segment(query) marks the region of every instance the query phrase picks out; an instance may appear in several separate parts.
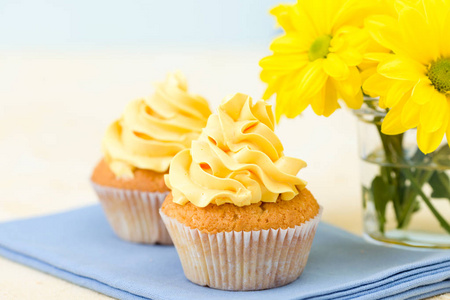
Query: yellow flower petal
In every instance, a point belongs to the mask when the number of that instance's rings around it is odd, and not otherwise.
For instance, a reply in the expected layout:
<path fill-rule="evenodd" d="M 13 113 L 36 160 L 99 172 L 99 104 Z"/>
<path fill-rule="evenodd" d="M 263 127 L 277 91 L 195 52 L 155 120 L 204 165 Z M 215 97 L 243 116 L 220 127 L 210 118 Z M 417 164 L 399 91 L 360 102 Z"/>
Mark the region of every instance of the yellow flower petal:
<path fill-rule="evenodd" d="M 324 71 L 330 76 L 338 80 L 342 80 L 347 78 L 349 74 L 349 69 L 348 67 L 337 55 L 333 53 L 329 53 L 326 59 L 324 59 L 323 64 Z"/>
<path fill-rule="evenodd" d="M 260 78 L 262 81 L 267 83 L 275 81 L 278 78 L 284 75 L 283 72 L 280 72 L 268 70 L 262 70 L 260 74 Z"/>
<path fill-rule="evenodd" d="M 405 127 L 402 122 L 401 117 L 401 113 L 403 109 L 405 104 L 409 97 L 408 96 L 404 96 L 399 102 L 399 103 L 390 110 L 389 111 L 385 117 L 382 123 L 382 131 L 384 134 L 391 135 L 396 135 L 405 132 L 408 128 Z"/>
<path fill-rule="evenodd" d="M 281 113 L 289 118 L 293 118 L 299 115 L 307 108 L 310 103 L 309 99 L 305 98 L 295 97 L 294 95 L 295 87 L 292 85 L 296 85 L 297 83 L 294 77 L 292 78 L 294 79 L 285 81 L 284 85 L 279 94 L 280 98 L 283 98 L 283 104 Z M 278 97 L 277 99 L 277 107 L 278 105 Z"/>
<path fill-rule="evenodd" d="M 400 100 L 401 98 L 405 96 L 405 94 L 410 94 L 412 88 L 413 88 L 414 84 L 413 82 L 407 81 L 396 81 L 389 89 L 389 90 L 384 100 L 386 102 L 384 102 L 387 107 L 392 107 L 397 104 Z"/>
<path fill-rule="evenodd" d="M 394 2 L 394 7 L 397 13 L 403 10 L 403 9 L 410 8 L 411 6 L 411 1 L 407 0 L 399 0 L 395 1 L 390 1 L 393 2 Z M 417 1 L 416 2 L 417 4 Z"/>
<path fill-rule="evenodd" d="M 283 92 L 278 92 L 276 97 L 275 114 L 276 121 L 278 124 L 280 120 L 282 115 L 284 115 L 285 109 L 285 105 L 289 100 L 289 98 L 284 95 Z"/>
<path fill-rule="evenodd" d="M 339 10 L 334 10 L 335 19 L 333 27 L 334 31 L 343 26 L 348 25 L 360 27 L 366 17 L 374 14 L 374 12 L 382 11 L 385 12 L 377 7 L 381 4 L 377 3 L 381 1 L 352 0 L 340 1 L 330 0 L 337 2 L 343 2 Z M 306 0 L 313 2 L 322 2 L 320 1 Z"/>
<path fill-rule="evenodd" d="M 378 106 L 383 109 L 387 109 L 387 106 L 385 104 L 385 96 L 380 96 L 379 99 Z"/>
<path fill-rule="evenodd" d="M 333 82 L 337 89 L 339 94 L 344 100 L 347 99 L 354 99 L 354 98 L 361 90 L 361 77 L 359 72 L 357 68 L 355 67 L 350 67 L 349 70 L 349 75 L 347 79 L 343 80 L 334 80 Z M 355 108 L 352 106 L 357 105 L 359 105 L 357 103 L 353 103 L 353 105 L 349 105 L 350 107 Z"/>
<path fill-rule="evenodd" d="M 385 95 L 389 89 L 389 88 L 392 84 L 392 80 L 388 79 L 385 77 L 377 73 L 375 73 L 375 74 L 369 77 L 363 84 L 363 90 L 368 94 L 373 97 L 378 96 Z"/>
<path fill-rule="evenodd" d="M 338 102 L 338 98 L 336 89 L 331 80 L 328 80 L 326 84 L 324 91 L 323 89 L 324 95 L 324 109 L 322 114 L 326 117 L 330 116 L 336 110 L 341 107 L 340 106 Z"/>
<path fill-rule="evenodd" d="M 448 145 L 450 146 L 450 121 L 447 126 L 446 136 Z M 450 107 L 449 108 L 450 110 Z"/>
<path fill-rule="evenodd" d="M 411 59 L 406 57 L 396 56 L 396 57 L 380 62 L 377 68 L 378 73 L 386 77 L 394 79 L 405 80 L 417 81 L 425 77 L 426 71 L 427 71 L 425 66 Z"/>
<path fill-rule="evenodd" d="M 276 92 L 277 92 L 275 112 L 276 119 L 278 123 L 283 114 L 289 118 L 293 118 L 299 115 L 309 104 L 309 99 L 294 97 L 293 94 L 298 81 L 295 75 L 291 74 L 292 75 L 287 76 L 283 81 L 279 83 L 279 86 Z"/>
<path fill-rule="evenodd" d="M 291 20 L 296 32 L 301 34 L 302 38 L 307 40 L 311 44 L 314 40 L 314 39 L 323 34 L 323 33 L 317 31 L 313 19 L 310 18 L 304 8 L 299 5 L 301 4 L 293 4 L 291 12 Z"/>
<path fill-rule="evenodd" d="M 341 96 L 344 101 L 349 108 L 354 109 L 360 109 L 363 103 L 363 94 L 361 88 L 357 94 L 353 96 L 347 95 L 343 95 Z"/>
<path fill-rule="evenodd" d="M 334 19 L 336 12 L 342 4 L 342 0 L 324 0 L 318 1 L 300 0 L 298 2 L 300 7 L 304 8 L 304 10 L 307 14 L 310 19 L 315 21 L 313 23 L 317 33 L 320 35 L 327 34 L 331 33 L 333 19 Z"/>
<path fill-rule="evenodd" d="M 276 88 L 275 86 L 268 86 L 264 93 L 262 97 L 263 100 L 267 100 L 275 94 L 277 89 Z"/>
<path fill-rule="evenodd" d="M 270 50 L 271 50 L 280 54 L 304 53 L 308 52 L 310 45 L 302 36 L 296 33 L 289 33 L 279 37 L 273 40 L 270 46 Z"/>
<path fill-rule="evenodd" d="M 286 91 L 278 91 L 277 94 L 275 109 L 275 118 L 277 122 L 278 123 L 283 115 L 285 115 L 287 110 L 286 106 L 291 100 L 290 94 L 291 95 L 293 94 Z"/>
<path fill-rule="evenodd" d="M 275 112 L 276 122 L 278 123 L 281 117 L 284 113 L 285 111 L 285 107 L 289 102 L 291 98 L 290 95 L 293 93 L 288 93 L 291 91 L 287 90 L 278 90 L 277 92 L 276 99 Z"/>
<path fill-rule="evenodd" d="M 281 89 L 281 86 L 285 76 L 284 77 L 280 77 L 275 79 L 275 80 L 270 81 L 262 97 L 265 100 L 269 99 L 272 95 Z M 262 80 L 265 82 L 268 82 L 266 81 Z"/>
<path fill-rule="evenodd" d="M 335 86 L 333 84 L 331 79 L 328 79 L 324 87 L 319 94 L 312 98 L 311 102 L 311 106 L 314 111 L 317 115 L 322 115 L 326 117 L 330 116 L 334 111 L 340 107 L 338 103 L 338 97 Z"/>
<path fill-rule="evenodd" d="M 297 54 L 291 55 L 279 55 L 275 54 L 264 58 L 260 60 L 259 64 L 263 69 L 268 70 L 278 70 L 282 71 L 287 72 L 300 68 L 306 65 L 308 62 L 307 54 L 306 56 Z"/>
<path fill-rule="evenodd" d="M 276 17 L 277 21 L 277 23 L 287 32 L 296 30 L 292 23 L 292 18 L 290 17 L 292 9 L 292 5 L 291 5 L 282 4 L 275 7 L 270 10 L 270 14 L 274 15 Z"/>
<path fill-rule="evenodd" d="M 292 102 L 293 98 L 289 99 L 293 105 L 287 105 L 284 110 L 284 114 L 289 118 L 294 118 L 298 116 L 309 106 L 310 102 L 308 99 L 295 99 L 298 101 L 293 101 Z"/>
<path fill-rule="evenodd" d="M 294 92 L 293 97 L 297 97 L 303 99 L 307 99 L 312 97 L 316 95 L 323 87 L 328 77 L 328 76 L 323 70 L 322 63 L 323 65 L 323 59 L 318 59 L 306 65 L 300 72 L 297 77 L 298 79 L 298 85 Z"/>
<path fill-rule="evenodd" d="M 410 99 L 405 103 L 405 104 L 402 110 L 401 115 L 401 120 L 403 125 L 408 129 L 417 127 L 419 125 L 420 119 L 420 112 L 421 106 L 419 105 L 415 102 Z"/>
<path fill-rule="evenodd" d="M 332 39 L 330 42 L 330 52 L 334 52 L 343 51 L 344 48 L 347 43 L 344 34 L 339 34 L 341 35 L 334 35 L 333 34 Z"/>
<path fill-rule="evenodd" d="M 436 131 L 430 133 L 423 129 L 420 125 L 417 130 L 417 142 L 420 150 L 425 154 L 430 153 L 437 149 L 438 145 L 439 146 L 443 139 L 448 125 L 446 126 L 442 126 Z M 448 119 L 446 122 L 448 123 Z"/>
<path fill-rule="evenodd" d="M 436 33 L 435 39 L 439 37 L 440 24 L 444 21 L 446 14 L 450 9 L 450 3 L 446 0 L 440 0 L 436 1 L 423 1 L 421 9 L 423 9 L 423 15 L 426 16 L 430 32 Z"/>
<path fill-rule="evenodd" d="M 411 100 L 418 104 L 422 105 L 427 103 L 432 99 L 434 94 L 436 91 L 429 80 L 425 79 L 426 80 L 420 80 L 415 86 L 412 91 L 411 98 Z"/>
<path fill-rule="evenodd" d="M 262 98 L 265 100 L 269 99 L 273 94 L 285 88 L 290 82 L 293 86 L 294 83 L 291 81 L 292 75 L 286 75 L 278 71 L 261 70 L 260 77 L 262 81 L 267 83 L 268 84 L 265 92 L 264 93 Z M 292 87 L 287 87 L 290 88 Z"/>
<path fill-rule="evenodd" d="M 345 49 L 347 50 L 335 52 L 339 57 L 346 65 L 350 66 L 354 66 L 359 65 L 362 61 L 363 57 L 361 53 L 355 49 L 349 48 Z"/>
<path fill-rule="evenodd" d="M 323 115 L 325 102 L 323 93 L 318 93 L 316 96 L 311 99 L 311 108 L 313 109 L 314 113 L 320 116 L 321 115 Z"/>
<path fill-rule="evenodd" d="M 355 50 L 361 53 L 365 52 L 367 47 L 370 43 L 370 36 L 368 33 L 368 31 L 362 28 L 351 26 L 343 26 L 338 30 L 334 36 L 334 39 L 339 39 L 344 40 L 344 43 L 338 47 L 332 43 L 330 50 L 332 52 L 342 52 L 348 50 L 348 49 Z"/>
<path fill-rule="evenodd" d="M 373 52 L 369 53 L 365 53 L 363 56 L 364 59 L 366 59 L 378 62 L 385 60 L 387 60 L 393 58 L 393 54 L 389 53 L 375 52 L 376 53 Z"/>
<path fill-rule="evenodd" d="M 376 74 L 376 68 L 374 67 L 368 67 L 366 68 L 360 72 L 361 78 L 361 80 L 363 83 L 369 78 L 375 74 Z"/>
<path fill-rule="evenodd" d="M 427 64 L 439 57 L 439 54 L 436 35 L 431 29 L 421 13 L 415 9 L 408 8 L 403 10 L 399 14 L 399 29 L 401 30 L 404 43 L 403 49 L 407 49 L 408 53 L 416 60 L 424 64 Z"/>
<path fill-rule="evenodd" d="M 398 30 L 398 21 L 394 17 L 386 15 L 374 15 L 369 17 L 365 21 L 365 26 L 371 35 L 373 39 L 386 48 L 391 49 L 395 53 L 399 54 L 399 52 L 402 53 L 402 41 L 400 33 Z"/>
<path fill-rule="evenodd" d="M 420 122 L 422 130 L 428 132 L 434 132 L 439 129 L 443 126 L 443 122 L 448 118 L 448 107 L 447 100 L 445 95 L 436 91 L 432 95 L 431 100 L 423 106 L 420 115 Z"/>
<path fill-rule="evenodd" d="M 443 56 L 450 57 L 450 40 L 448 37 L 450 30 L 450 10 L 448 10 L 447 14 L 440 32 L 440 39 L 441 44 L 440 48 L 443 54 Z"/>

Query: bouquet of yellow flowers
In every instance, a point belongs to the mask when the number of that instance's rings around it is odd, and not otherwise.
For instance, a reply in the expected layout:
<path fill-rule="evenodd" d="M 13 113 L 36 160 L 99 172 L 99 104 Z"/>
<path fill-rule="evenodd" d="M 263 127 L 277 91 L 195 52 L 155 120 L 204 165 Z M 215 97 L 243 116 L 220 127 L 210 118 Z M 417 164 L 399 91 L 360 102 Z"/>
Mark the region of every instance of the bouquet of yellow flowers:
<path fill-rule="evenodd" d="M 371 112 L 373 117 L 370 121 L 378 131 L 381 142 L 382 159 L 379 171 L 363 188 L 363 198 L 365 205 L 372 205 L 378 229 L 367 233 L 376 239 L 386 238 L 387 207 L 393 207 L 396 229 L 405 229 L 423 202 L 446 233 L 450 234 L 449 216 L 440 212 L 433 203 L 434 199 L 450 199 L 450 147 L 446 144 L 450 144 L 450 0 L 323 0 L 319 1 L 299 0 L 294 4 L 277 6 L 270 11 L 276 18 L 277 24 L 283 28 L 284 34 L 273 41 L 269 47 L 273 54 L 260 60 L 261 80 L 268 85 L 263 98 L 268 99 L 276 93 L 276 116 L 278 121 L 283 115 L 291 119 L 299 115 L 309 106 L 319 115 L 328 117 L 343 104 L 356 111 L 357 116 Z M 405 132 L 412 132 L 416 135 L 418 150 L 411 152 L 404 144 Z M 376 155 L 376 151 L 366 155 L 366 159 Z M 445 135 L 447 143 L 443 143 Z"/>

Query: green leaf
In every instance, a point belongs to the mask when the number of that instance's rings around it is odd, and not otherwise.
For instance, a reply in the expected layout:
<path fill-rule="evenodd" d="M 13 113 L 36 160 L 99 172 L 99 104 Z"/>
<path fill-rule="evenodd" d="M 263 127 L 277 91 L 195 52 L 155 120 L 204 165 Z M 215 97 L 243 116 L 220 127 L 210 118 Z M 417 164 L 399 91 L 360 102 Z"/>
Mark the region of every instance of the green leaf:
<path fill-rule="evenodd" d="M 450 167 L 450 147 L 447 145 L 443 145 L 441 148 L 436 151 L 433 155 L 433 160 L 437 165 L 445 167 Z"/>
<path fill-rule="evenodd" d="M 416 165 L 423 163 L 427 157 L 421 150 L 417 149 L 417 150 L 411 158 L 412 163 Z"/>
<path fill-rule="evenodd" d="M 370 201 L 371 194 L 369 188 L 368 188 L 364 186 L 362 188 L 363 204 L 363 206 L 364 210 L 367 206 L 367 202 Z"/>
<path fill-rule="evenodd" d="M 386 207 L 387 203 L 392 200 L 392 198 L 395 192 L 395 186 L 392 185 L 383 180 L 382 176 L 376 176 L 372 182 L 371 187 L 373 198 L 374 203 L 381 223 L 385 223 L 385 219 Z"/>
<path fill-rule="evenodd" d="M 429 183 L 433 190 L 432 194 L 431 195 L 432 198 L 446 198 L 450 200 L 450 179 L 446 173 L 445 172 L 441 172 L 435 171 L 437 172 L 434 172 L 430 179 L 428 183 Z"/>
<path fill-rule="evenodd" d="M 420 203 L 419 201 L 415 201 L 413 205 L 414 205 L 413 208 L 413 213 L 414 213 L 420 210 L 421 206 L 420 208 Z"/>

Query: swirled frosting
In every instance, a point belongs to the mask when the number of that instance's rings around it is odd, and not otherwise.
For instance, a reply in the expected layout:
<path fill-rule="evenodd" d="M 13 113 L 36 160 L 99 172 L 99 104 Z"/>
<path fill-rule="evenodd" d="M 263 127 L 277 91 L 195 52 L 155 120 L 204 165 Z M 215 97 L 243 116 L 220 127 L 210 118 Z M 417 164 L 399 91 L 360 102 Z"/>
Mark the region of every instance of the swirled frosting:
<path fill-rule="evenodd" d="M 191 141 L 199 137 L 202 129 L 206 124 L 208 117 L 211 113 L 207 101 L 198 95 L 188 94 L 185 77 L 179 72 L 168 75 L 165 81 L 157 84 L 155 92 L 152 96 L 135 100 L 129 103 L 120 119 L 112 123 L 107 130 L 102 142 L 104 157 L 110 168 L 117 177 L 126 178 L 133 178 L 133 172 L 135 168 L 151 170 L 158 172 L 166 172 L 173 157 L 180 151 L 190 147 Z"/>
<path fill-rule="evenodd" d="M 307 183 L 295 176 L 299 170 L 307 165 L 304 161 L 283 155 L 283 146 L 274 132 L 274 116 L 271 106 L 263 101 L 256 101 L 254 104 L 249 96 L 242 94 L 235 94 L 234 96 L 224 99 L 218 109 L 217 113 L 210 116 L 206 126 L 198 140 L 192 141 L 192 148 L 181 151 L 173 159 L 170 166 L 169 174 L 165 175 L 165 183 L 172 191 L 174 203 L 183 204 L 190 202 L 199 207 L 204 207 L 211 203 L 218 205 L 226 203 L 232 203 L 238 206 L 243 206 L 259 202 L 275 202 L 280 196 L 282 200 L 292 200 Z"/>

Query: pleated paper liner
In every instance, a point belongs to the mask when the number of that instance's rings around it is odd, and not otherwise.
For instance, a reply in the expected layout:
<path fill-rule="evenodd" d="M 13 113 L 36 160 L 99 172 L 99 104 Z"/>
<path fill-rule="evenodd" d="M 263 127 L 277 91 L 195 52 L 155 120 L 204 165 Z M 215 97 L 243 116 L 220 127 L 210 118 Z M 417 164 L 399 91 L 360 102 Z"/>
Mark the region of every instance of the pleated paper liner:
<path fill-rule="evenodd" d="M 306 265 L 314 236 L 322 214 L 323 209 L 321 206 L 317 216 L 301 225 L 286 229 L 274 229 L 254 231 L 235 231 L 210 234 L 202 232 L 197 229 L 192 229 L 169 217 L 160 211 L 163 220 L 171 236 L 180 258 L 185 275 L 190 281 L 197 284 L 218 289 L 239 291 L 268 289 L 285 285 L 294 281 L 300 276 Z"/>
<path fill-rule="evenodd" d="M 101 203 L 109 223 L 117 235 L 124 240 L 137 243 L 152 244 L 156 243 L 170 245 L 172 241 L 159 214 L 159 210 L 168 192 L 163 193 L 155 192 L 146 192 L 135 190 L 122 189 L 102 186 L 91 182 L 94 189 Z"/>

